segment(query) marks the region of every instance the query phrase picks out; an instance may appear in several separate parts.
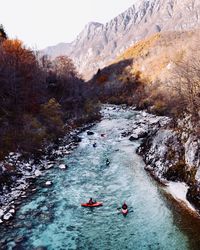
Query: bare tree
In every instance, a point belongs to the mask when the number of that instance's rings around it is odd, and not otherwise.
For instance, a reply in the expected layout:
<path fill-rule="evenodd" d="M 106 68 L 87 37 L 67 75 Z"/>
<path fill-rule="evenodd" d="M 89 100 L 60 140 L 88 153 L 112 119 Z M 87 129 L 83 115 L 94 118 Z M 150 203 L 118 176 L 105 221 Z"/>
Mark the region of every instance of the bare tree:
<path fill-rule="evenodd" d="M 193 118 L 198 119 L 200 118 L 199 108 L 200 106 L 200 60 L 197 56 L 193 56 L 188 59 L 180 62 L 177 62 L 173 71 L 173 76 L 171 82 L 172 87 L 176 90 L 178 96 L 180 97 L 179 100 L 181 100 L 181 104 L 183 108 L 184 109 L 191 114 Z"/>

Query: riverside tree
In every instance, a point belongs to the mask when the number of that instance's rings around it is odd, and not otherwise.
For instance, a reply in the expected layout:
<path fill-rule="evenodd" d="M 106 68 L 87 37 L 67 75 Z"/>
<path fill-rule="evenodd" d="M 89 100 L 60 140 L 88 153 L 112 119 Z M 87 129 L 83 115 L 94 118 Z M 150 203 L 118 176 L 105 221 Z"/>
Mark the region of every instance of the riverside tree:
<path fill-rule="evenodd" d="M 195 57 L 190 58 L 190 60 L 186 60 L 176 63 L 176 66 L 173 73 L 173 85 L 177 92 L 178 97 L 179 95 L 179 100 L 181 100 L 180 104 L 185 111 L 190 114 L 191 114 L 194 121 L 199 121 L 200 117 L 200 113 L 199 109 L 200 105 L 200 61 L 199 57 L 195 56 Z"/>
<path fill-rule="evenodd" d="M 38 53 L 25 47 L 21 41 L 17 39 L 13 40 L 8 38 L 1 26 L 0 33 L 2 37 L 0 44 L 0 158 L 2 158 L 10 151 L 27 151 L 27 153 L 35 153 L 44 146 L 47 142 L 55 140 L 66 133 L 72 124 L 76 126 L 88 121 L 98 118 L 98 108 L 93 99 L 91 91 L 88 90 L 88 87 L 80 77 L 71 59 L 67 57 L 61 57 L 51 60 L 46 56 L 39 58 Z M 89 110 L 85 108 L 89 102 L 92 104 Z"/>

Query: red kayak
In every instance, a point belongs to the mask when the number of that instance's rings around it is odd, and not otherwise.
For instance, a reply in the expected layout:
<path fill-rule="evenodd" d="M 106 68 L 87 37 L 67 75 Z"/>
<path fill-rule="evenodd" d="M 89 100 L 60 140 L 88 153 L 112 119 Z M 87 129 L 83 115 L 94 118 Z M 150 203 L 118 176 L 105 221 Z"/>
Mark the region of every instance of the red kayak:
<path fill-rule="evenodd" d="M 103 206 L 103 203 L 101 202 L 97 202 L 92 204 L 86 203 L 80 205 L 83 207 L 96 207 Z"/>
<path fill-rule="evenodd" d="M 127 215 L 128 213 L 128 209 L 123 209 L 123 207 L 121 211 L 123 215 Z"/>

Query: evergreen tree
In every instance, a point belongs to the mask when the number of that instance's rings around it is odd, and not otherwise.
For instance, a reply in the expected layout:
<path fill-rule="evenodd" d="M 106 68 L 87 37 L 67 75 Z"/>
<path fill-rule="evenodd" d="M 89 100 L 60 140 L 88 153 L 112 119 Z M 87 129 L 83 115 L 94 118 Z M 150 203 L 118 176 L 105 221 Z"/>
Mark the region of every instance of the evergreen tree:
<path fill-rule="evenodd" d="M 0 40 L 5 39 L 7 39 L 8 38 L 6 33 L 2 24 L 0 26 Z"/>

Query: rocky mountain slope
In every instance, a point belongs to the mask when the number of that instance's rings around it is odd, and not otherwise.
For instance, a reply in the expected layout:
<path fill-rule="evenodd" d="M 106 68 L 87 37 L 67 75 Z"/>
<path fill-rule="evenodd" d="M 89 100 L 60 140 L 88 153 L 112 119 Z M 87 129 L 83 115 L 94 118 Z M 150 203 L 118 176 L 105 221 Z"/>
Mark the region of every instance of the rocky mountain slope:
<path fill-rule="evenodd" d="M 139 105 L 139 108 L 149 108 L 151 113 L 153 109 L 160 114 L 166 114 L 166 112 L 178 113 L 182 110 L 178 110 L 180 105 L 180 101 L 177 97 L 178 85 L 180 88 L 180 70 L 184 70 L 183 64 L 187 65 L 187 69 L 197 68 L 195 73 L 191 71 L 194 76 L 198 72 L 199 44 L 200 33 L 198 29 L 190 31 L 170 31 L 157 33 L 136 43 L 114 60 L 112 64 L 104 68 L 96 73 L 90 82 L 92 87 L 94 84 L 99 89 L 97 93 L 104 101 L 116 103 L 127 103 L 131 105 Z M 196 102 L 200 101 L 197 93 L 197 98 Z M 191 74 L 190 79 L 196 78 Z M 190 65 L 193 61 L 195 65 Z M 139 87 L 139 92 L 135 90 Z M 189 102 L 182 106 L 187 106 Z M 137 81 L 142 84 L 136 84 Z"/>
<path fill-rule="evenodd" d="M 200 4 L 198 0 L 144 0 L 136 2 L 127 10 L 104 25 L 100 23 L 92 22 L 86 25 L 84 29 L 72 43 L 62 43 L 55 46 L 49 47 L 42 51 L 42 53 L 50 55 L 53 57 L 64 54 L 70 56 L 74 61 L 80 72 L 87 80 L 99 68 L 101 68 L 110 63 L 116 56 L 120 54 L 126 49 L 136 42 L 156 32 L 173 30 L 177 31 L 188 30 L 192 28 L 196 28 L 200 26 Z"/>

